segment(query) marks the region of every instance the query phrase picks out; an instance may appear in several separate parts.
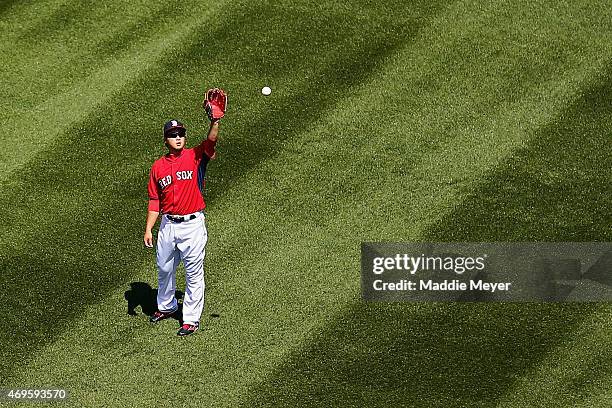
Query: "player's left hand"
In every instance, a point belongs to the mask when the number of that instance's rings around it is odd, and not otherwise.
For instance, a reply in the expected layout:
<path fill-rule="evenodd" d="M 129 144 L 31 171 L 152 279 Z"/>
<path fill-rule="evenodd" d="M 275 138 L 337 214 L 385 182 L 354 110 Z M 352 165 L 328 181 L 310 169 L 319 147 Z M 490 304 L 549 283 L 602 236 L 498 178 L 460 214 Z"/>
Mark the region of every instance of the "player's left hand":
<path fill-rule="evenodd" d="M 202 105 L 207 114 L 208 118 L 212 122 L 218 121 L 219 119 L 223 118 L 227 108 L 227 95 L 225 91 L 219 88 L 214 88 L 206 91 L 205 97 Z"/>

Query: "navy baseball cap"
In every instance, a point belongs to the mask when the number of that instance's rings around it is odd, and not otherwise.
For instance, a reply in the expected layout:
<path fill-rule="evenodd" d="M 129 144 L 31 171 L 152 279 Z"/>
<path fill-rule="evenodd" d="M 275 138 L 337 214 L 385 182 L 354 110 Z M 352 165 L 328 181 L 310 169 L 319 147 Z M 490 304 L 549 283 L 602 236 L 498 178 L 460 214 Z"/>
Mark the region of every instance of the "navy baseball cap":
<path fill-rule="evenodd" d="M 179 121 L 174 119 L 165 123 L 163 130 L 164 132 L 164 136 L 165 136 L 170 133 L 176 133 L 176 132 L 185 134 L 186 130 L 185 126 Z M 175 132 L 172 131 L 175 130 Z"/>

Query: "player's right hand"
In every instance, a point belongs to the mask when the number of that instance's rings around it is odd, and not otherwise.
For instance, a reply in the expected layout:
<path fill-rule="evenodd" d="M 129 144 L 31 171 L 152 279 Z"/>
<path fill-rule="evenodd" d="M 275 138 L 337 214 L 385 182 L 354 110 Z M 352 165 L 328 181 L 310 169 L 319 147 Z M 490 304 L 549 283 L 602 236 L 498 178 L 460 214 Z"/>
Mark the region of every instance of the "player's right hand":
<path fill-rule="evenodd" d="M 152 248 L 153 246 L 153 239 L 152 232 L 148 231 L 145 231 L 144 238 L 144 245 L 149 248 Z"/>

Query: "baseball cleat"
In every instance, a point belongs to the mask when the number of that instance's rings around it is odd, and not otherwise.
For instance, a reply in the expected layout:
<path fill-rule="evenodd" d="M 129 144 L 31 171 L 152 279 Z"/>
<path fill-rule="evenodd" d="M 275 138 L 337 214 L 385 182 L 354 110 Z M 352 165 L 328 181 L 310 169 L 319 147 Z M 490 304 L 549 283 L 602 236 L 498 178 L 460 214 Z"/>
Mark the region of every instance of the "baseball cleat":
<path fill-rule="evenodd" d="M 196 331 L 197 331 L 199 327 L 198 323 L 194 324 L 196 325 L 187 324 L 183 324 L 181 328 L 177 333 L 178 336 L 186 336 L 192 334 Z"/>
<path fill-rule="evenodd" d="M 160 321 L 171 317 L 174 316 L 177 311 L 175 310 L 176 311 L 166 312 L 157 311 L 150 317 L 149 321 L 152 323 L 156 323 Z"/>

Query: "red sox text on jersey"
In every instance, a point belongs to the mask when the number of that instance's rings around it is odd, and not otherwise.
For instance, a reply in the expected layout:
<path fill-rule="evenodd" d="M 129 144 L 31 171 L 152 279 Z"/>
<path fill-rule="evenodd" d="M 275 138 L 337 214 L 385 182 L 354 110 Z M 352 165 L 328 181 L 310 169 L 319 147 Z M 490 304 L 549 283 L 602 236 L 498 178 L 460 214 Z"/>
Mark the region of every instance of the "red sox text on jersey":
<path fill-rule="evenodd" d="M 151 169 L 148 186 L 149 202 L 148 210 L 175 215 L 184 215 L 201 211 L 206 207 L 202 194 L 205 184 L 206 167 L 210 158 L 214 155 L 216 142 L 205 139 L 201 144 L 192 149 L 184 149 L 177 155 L 168 154 L 155 161 Z"/>

